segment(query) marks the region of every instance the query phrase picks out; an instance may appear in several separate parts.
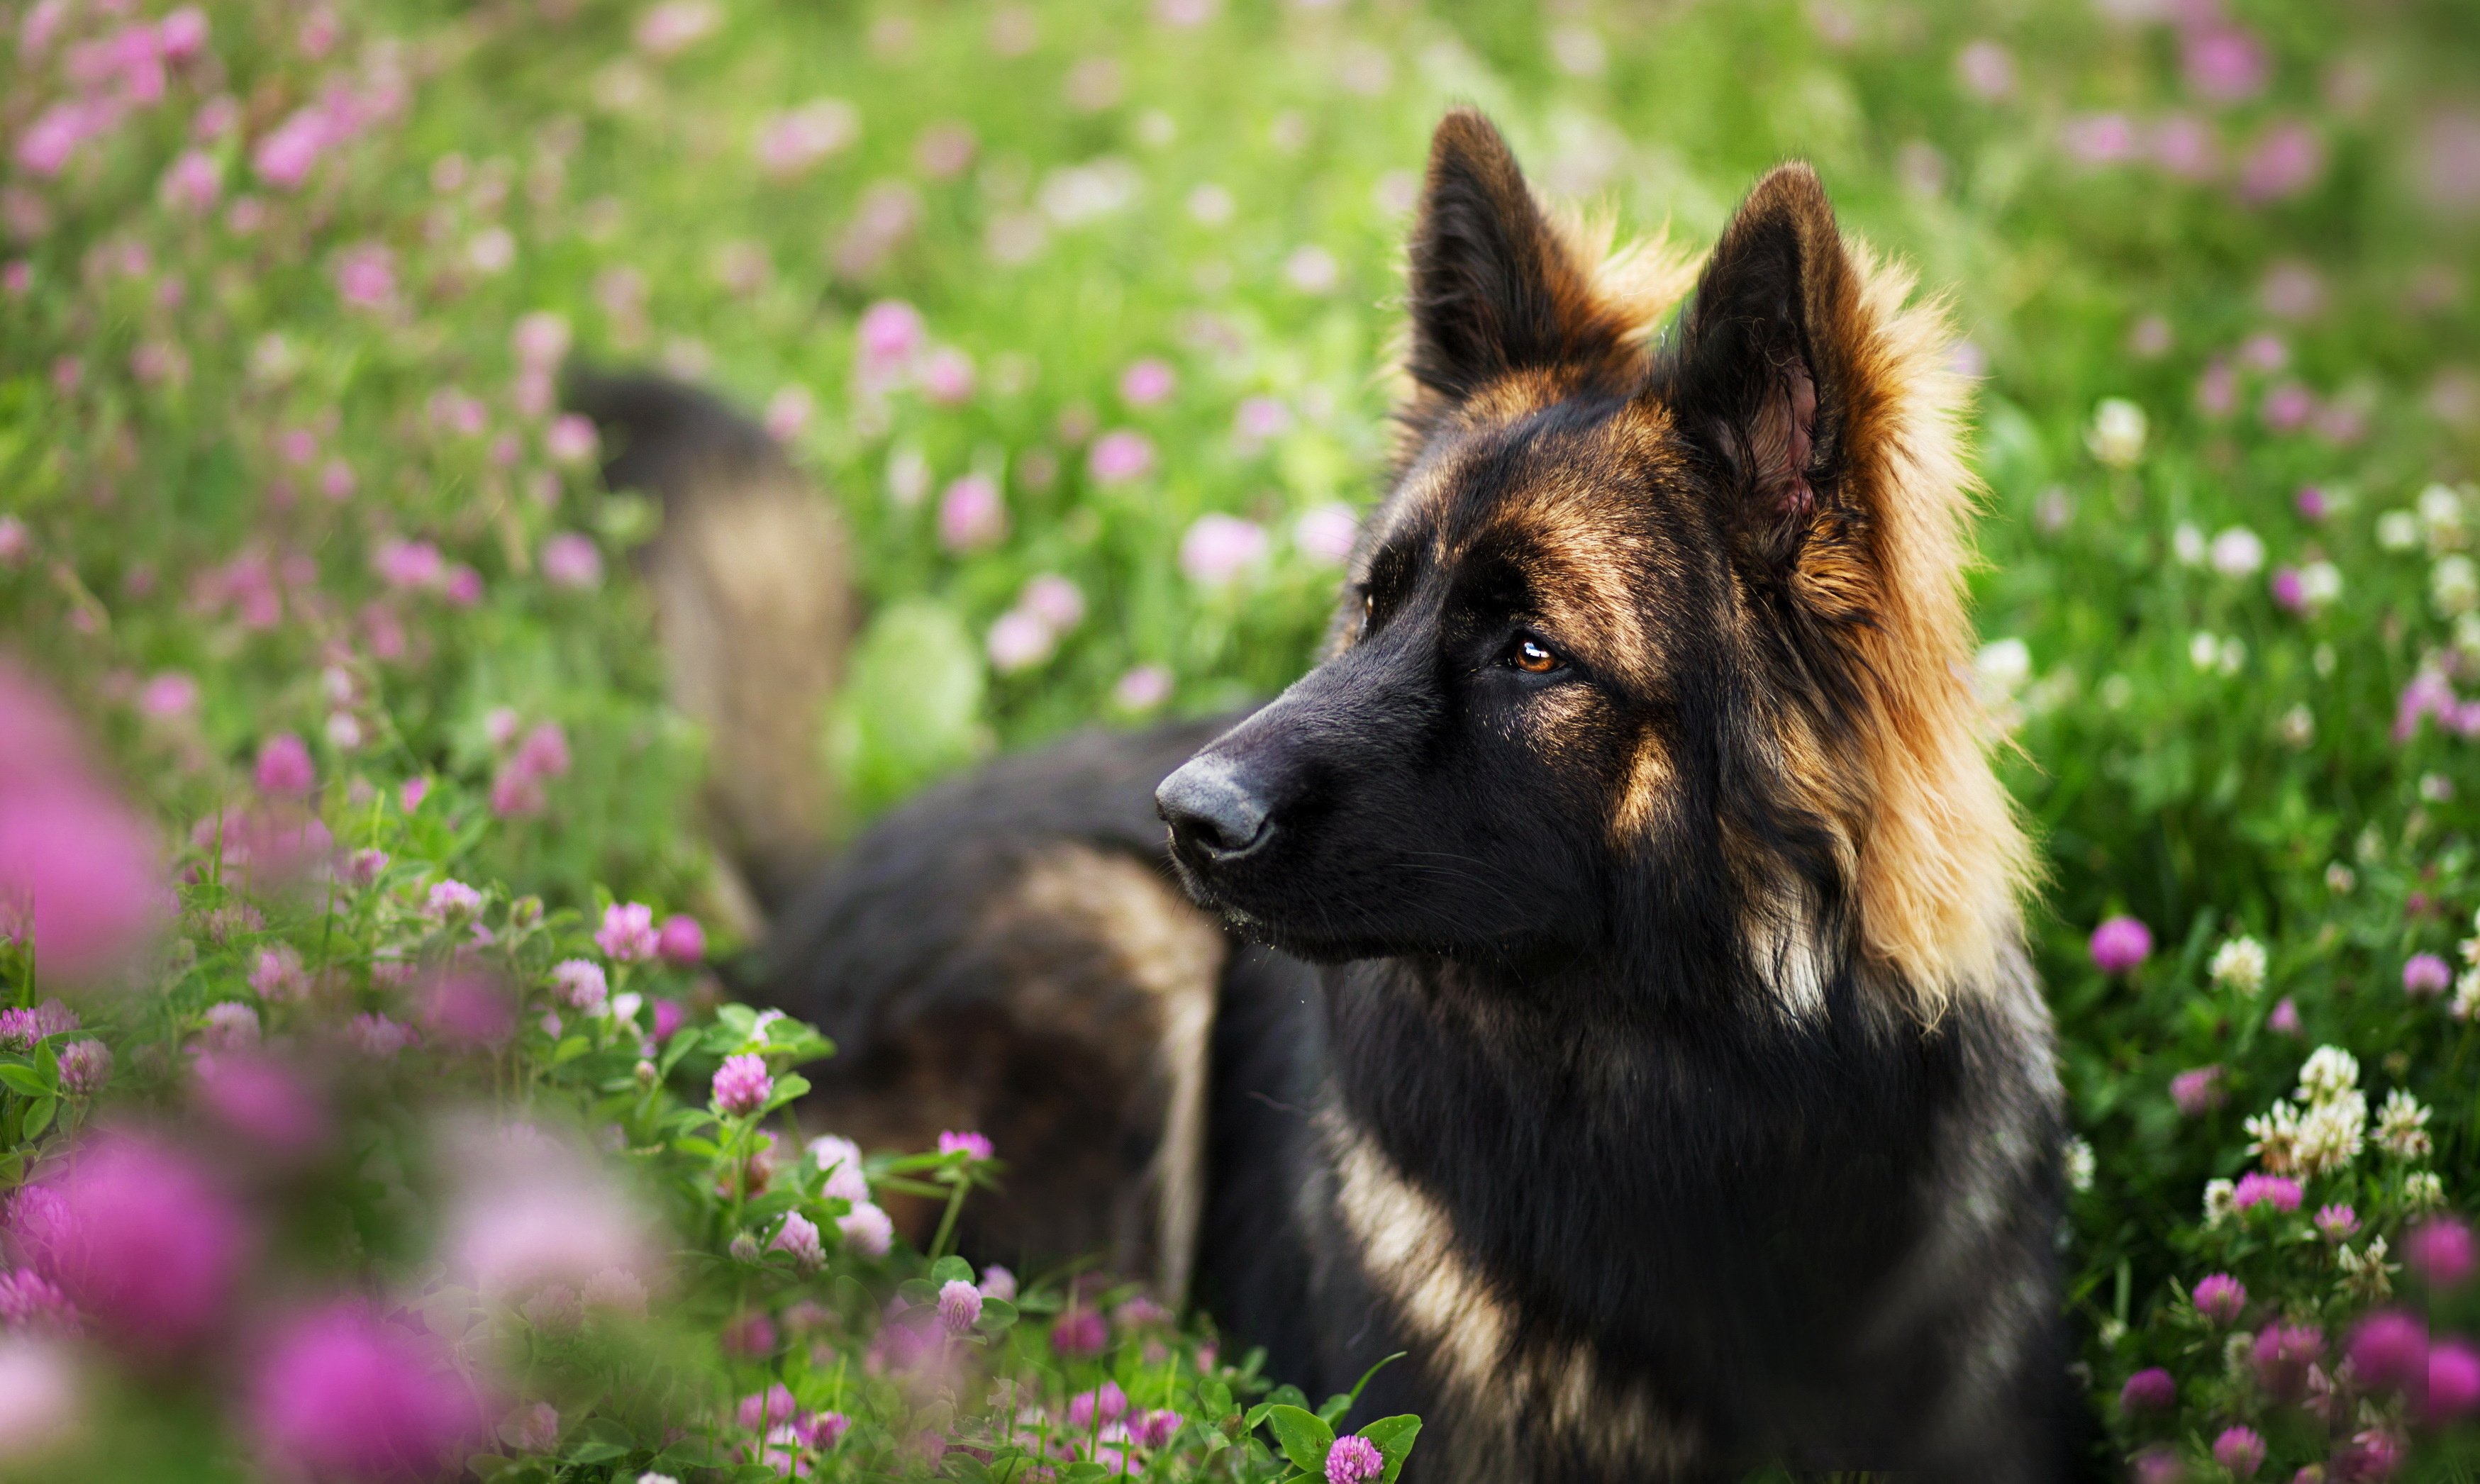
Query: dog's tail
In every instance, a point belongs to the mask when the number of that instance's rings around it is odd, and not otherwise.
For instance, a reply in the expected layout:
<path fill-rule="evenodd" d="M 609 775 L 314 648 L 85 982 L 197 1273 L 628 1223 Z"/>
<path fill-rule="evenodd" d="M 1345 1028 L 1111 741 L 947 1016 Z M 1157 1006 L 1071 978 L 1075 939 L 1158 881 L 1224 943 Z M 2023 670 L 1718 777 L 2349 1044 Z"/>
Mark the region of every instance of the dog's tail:
<path fill-rule="evenodd" d="M 825 858 L 835 797 L 822 748 L 824 709 L 840 679 L 853 618 L 846 533 L 828 499 L 800 476 L 766 431 L 708 393 L 653 375 L 603 375 L 572 369 L 565 387 L 566 402 L 598 424 L 606 450 L 605 478 L 612 490 L 638 490 L 660 499 L 662 527 L 638 559 L 655 601 L 673 703 L 707 732 L 710 749 L 704 802 L 720 861 L 737 873 L 724 887 L 753 931 L 761 914 L 784 902 Z"/>

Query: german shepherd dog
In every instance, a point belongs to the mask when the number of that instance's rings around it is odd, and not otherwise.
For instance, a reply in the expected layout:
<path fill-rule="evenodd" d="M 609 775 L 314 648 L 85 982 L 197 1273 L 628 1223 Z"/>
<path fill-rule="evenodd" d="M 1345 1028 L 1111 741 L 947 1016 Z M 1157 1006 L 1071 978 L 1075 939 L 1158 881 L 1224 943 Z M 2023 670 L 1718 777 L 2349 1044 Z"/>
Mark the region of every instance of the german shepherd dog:
<path fill-rule="evenodd" d="M 1361 1408 L 1424 1416 L 1419 1484 L 1728 1476 L 1769 1463 L 1999 1482 L 2063 1472 L 2067 1393 L 2054 1266 L 2062 1116 L 2049 1020 L 2020 939 L 2030 852 L 1987 760 L 1992 735 L 1966 680 L 1969 476 L 1957 451 L 1965 399 L 1940 310 L 1908 302 L 1910 279 L 1841 235 L 1815 174 L 1789 165 L 1756 185 L 1700 269 L 1655 248 L 1604 260 L 1590 233 L 1541 209 L 1494 127 L 1463 110 L 1438 126 L 1408 255 L 1408 388 L 1388 491 L 1365 523 L 1320 664 L 1246 719 L 1077 738 L 937 790 L 881 822 L 788 910 L 770 953 L 774 999 L 841 1040 L 813 1111 L 866 1139 L 917 1142 L 942 1125 L 985 1128 L 1011 1163 L 1008 1189 L 973 1215 L 967 1250 L 1036 1258 L 1101 1249 L 1267 1354 L 1269 1373 L 1323 1394 L 1397 1349 Z"/>

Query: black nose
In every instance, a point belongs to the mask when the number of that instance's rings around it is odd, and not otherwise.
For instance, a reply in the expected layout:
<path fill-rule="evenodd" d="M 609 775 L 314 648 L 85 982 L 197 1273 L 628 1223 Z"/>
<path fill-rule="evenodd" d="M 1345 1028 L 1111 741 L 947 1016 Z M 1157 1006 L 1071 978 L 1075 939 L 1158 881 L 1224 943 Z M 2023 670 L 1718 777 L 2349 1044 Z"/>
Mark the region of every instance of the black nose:
<path fill-rule="evenodd" d="M 1271 833 L 1266 804 L 1251 789 L 1226 758 L 1208 753 L 1193 758 L 1161 783 L 1156 792 L 1157 812 L 1169 824 L 1177 846 L 1217 859 L 1236 858 L 1259 846 Z"/>

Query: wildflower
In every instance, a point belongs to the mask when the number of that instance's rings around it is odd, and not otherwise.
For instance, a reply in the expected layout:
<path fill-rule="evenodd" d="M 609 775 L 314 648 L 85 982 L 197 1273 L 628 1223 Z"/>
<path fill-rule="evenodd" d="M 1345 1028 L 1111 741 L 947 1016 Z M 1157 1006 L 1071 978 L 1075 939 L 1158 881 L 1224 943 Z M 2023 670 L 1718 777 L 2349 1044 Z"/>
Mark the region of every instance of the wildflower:
<path fill-rule="evenodd" d="M 2332 1100 L 2313 1105 L 2298 1126 L 2296 1158 L 2300 1172 L 2312 1176 L 2346 1167 L 2362 1151 L 2366 1121 L 2365 1095 L 2354 1089 Z"/>
<path fill-rule="evenodd" d="M 644 961 L 655 957 L 659 951 L 659 937 L 654 924 L 652 908 L 642 903 L 615 903 L 607 908 L 595 939 L 597 945 L 607 957 L 617 962 Z"/>
<path fill-rule="evenodd" d="M 964 1155 L 968 1163 L 985 1162 L 994 1158 L 995 1150 L 992 1141 L 985 1136 L 977 1132 L 950 1130 L 940 1133 L 937 1144 L 938 1152 L 943 1155 Z"/>
<path fill-rule="evenodd" d="M 2235 1187 L 2230 1179 L 2214 1178 L 2207 1182 L 2203 1195 L 2203 1216 L 2208 1228 L 2220 1226 L 2235 1214 Z"/>
<path fill-rule="evenodd" d="M 603 557 L 591 538 L 573 530 L 552 534 L 541 550 L 540 565 L 545 580 L 555 587 L 577 590 L 590 589 L 599 585 L 603 576 Z"/>
<path fill-rule="evenodd" d="M 36 1267 L 75 1303 L 79 1310 L 135 1347 L 157 1351 L 179 1350 L 210 1331 L 221 1315 L 251 1239 L 241 1210 L 184 1156 L 136 1135 L 117 1135 L 90 1140 L 78 1151 L 39 1208 L 20 1205 L 13 1214 L 13 1233 L 21 1253 L 40 1252 Z"/>
<path fill-rule="evenodd" d="M 2260 1331 L 2252 1350 L 2252 1359 L 2258 1381 L 2267 1394 L 2280 1401 L 2295 1401 L 2306 1392 L 2309 1369 L 2322 1356 L 2323 1332 L 2318 1327 L 2276 1322 Z"/>
<path fill-rule="evenodd" d="M 435 1473 L 479 1427 L 474 1394 L 454 1371 L 444 1343 L 424 1332 L 380 1321 L 358 1302 L 346 1301 L 301 1318 L 281 1333 L 253 1381 L 251 1410 L 261 1446 L 272 1462 L 302 1476 L 370 1478 Z"/>
<path fill-rule="evenodd" d="M 0 1457 L 13 1467 L 32 1460 L 78 1431 L 83 1412 L 74 1365 L 66 1349 L 54 1341 L 17 1335 L 0 1337 Z"/>
<path fill-rule="evenodd" d="M 2265 1456 L 2265 1446 L 2261 1437 L 2252 1429 L 2242 1425 L 2235 1425 L 2223 1431 L 2213 1443 L 2211 1451 L 2216 1462 L 2237 1478 L 2252 1478 L 2261 1467 Z"/>
<path fill-rule="evenodd" d="M 920 315 L 911 304 L 898 300 L 880 300 L 865 309 L 857 325 L 858 349 L 866 379 L 885 381 L 908 364 L 920 351 L 925 332 Z"/>
<path fill-rule="evenodd" d="M 2463 1341 L 2448 1341 L 2434 1347 L 2429 1353 L 2425 1379 L 2427 1415 L 2431 1423 L 2441 1423 L 2464 1416 L 2480 1407 L 2480 1352 Z"/>
<path fill-rule="evenodd" d="M 2148 420 L 2142 409 L 2131 401 L 2117 397 L 2105 398 L 2097 405 L 2092 426 L 2086 436 L 2087 445 L 2097 460 L 2110 468 L 2131 468 L 2141 459 L 2148 432 Z"/>
<path fill-rule="evenodd" d="M 1363 1436 L 1352 1435 L 1335 1440 L 1329 1451 L 1323 1472 L 1328 1484 L 1363 1484 L 1380 1476 L 1384 1471 L 1384 1460 L 1377 1446 Z"/>
<path fill-rule="evenodd" d="M 203 1013 L 201 1041 L 208 1049 L 218 1051 L 243 1050 L 256 1045 L 261 1037 L 261 1022 L 257 1011 L 247 1004 L 237 1001 L 224 1001 L 212 1006 Z"/>
<path fill-rule="evenodd" d="M 2313 1052 L 2302 1067 L 2296 1097 L 2299 1101 L 2312 1104 L 2331 1101 L 2356 1088 L 2359 1069 L 2356 1059 L 2338 1046 L 2325 1045 Z"/>
<path fill-rule="evenodd" d="M 1089 471 L 1096 482 L 1105 486 L 1125 483 L 1144 476 L 1153 466 L 1155 455 L 1153 444 L 1142 434 L 1128 429 L 1116 429 L 1098 437 L 1089 453 Z"/>
<path fill-rule="evenodd" d="M 286 1159 L 309 1153 L 325 1142 L 330 1129 L 326 1111 L 315 1093 L 286 1065 L 245 1050 L 209 1053 L 198 1058 L 194 1069 L 194 1102 L 209 1118 L 257 1151 Z"/>
<path fill-rule="evenodd" d="M 835 98 L 822 98 L 769 116 L 761 122 L 755 141 L 755 152 L 765 174 L 780 179 L 794 176 L 850 146 L 858 137 L 862 126 L 859 113 L 850 103 Z"/>
<path fill-rule="evenodd" d="M 2422 953 L 2413 957 L 2405 964 L 2401 975 L 2402 985 L 2407 995 L 2415 998 L 2433 997 L 2444 991 L 2451 981 L 2451 971 L 2443 959 L 2432 953 Z"/>
<path fill-rule="evenodd" d="M 2262 1203 L 2281 1213 L 2297 1210 L 2302 1198 L 2302 1189 L 2297 1181 L 2283 1176 L 2252 1173 L 2239 1178 L 2232 1197 L 2234 1211 L 2245 1212 Z"/>
<path fill-rule="evenodd" d="M 851 1140 L 828 1134 L 813 1139 L 807 1146 L 812 1160 L 825 1174 L 820 1192 L 828 1197 L 841 1199 L 855 1205 L 866 1203 L 871 1198 L 863 1168 L 862 1151 Z"/>
<path fill-rule="evenodd" d="M 2266 1170 L 2277 1175 L 2289 1174 L 2299 1167 L 2300 1120 L 2296 1109 L 2286 1101 L 2273 1105 L 2264 1113 L 2245 1118 L 2243 1126 L 2251 1140 L 2247 1152 L 2258 1160 Z"/>
<path fill-rule="evenodd" d="M 2265 556 L 2264 543 L 2256 533 L 2244 526 L 2232 526 L 2214 536 L 2209 550 L 2209 559 L 2214 570 L 2222 576 L 2235 578 L 2249 576 L 2261 567 Z"/>
<path fill-rule="evenodd" d="M 801 1430 L 808 1446 L 814 1449 L 823 1451 L 834 1448 L 850 1427 L 852 1420 L 843 1413 L 832 1411 L 811 1415 L 805 1427 L 797 1419 L 793 1425 Z"/>
<path fill-rule="evenodd" d="M 942 494 L 937 518 L 940 544 L 951 550 L 962 552 L 995 546 L 1005 537 L 1008 522 L 1002 497 L 995 481 L 981 473 L 969 473 L 953 480 Z"/>
<path fill-rule="evenodd" d="M 802 1271 L 814 1271 L 824 1264 L 825 1256 L 819 1230 L 814 1222 L 797 1211 L 787 1214 L 776 1235 L 769 1243 L 769 1249 L 787 1252 Z"/>
<path fill-rule="evenodd" d="M 22 1331 L 73 1337 L 81 1331 L 75 1305 L 58 1286 L 32 1269 L 0 1269 L 0 1330 Z"/>
<path fill-rule="evenodd" d="M 1172 368 L 1161 359 L 1149 357 L 1133 363 L 1124 371 L 1119 384 L 1119 391 L 1123 400 L 1135 407 L 1150 407 L 1168 400 L 1176 389 L 1176 376 Z"/>
<path fill-rule="evenodd" d="M 2445 1290 L 2459 1288 L 2471 1276 L 2475 1260 L 2473 1232 L 2466 1223 L 2452 1216 L 2434 1216 L 2416 1225 L 2406 1235 L 2404 1254 L 2408 1267 L 2432 1288 Z"/>
<path fill-rule="evenodd" d="M 2349 1204 L 2330 1203 L 2320 1208 L 2313 1218 L 2313 1224 L 2320 1236 L 2330 1242 L 2340 1243 L 2358 1231 L 2359 1223 L 2355 1211 Z"/>
<path fill-rule="evenodd" d="M 356 1051 L 375 1060 L 390 1060 L 413 1042 L 414 1035 L 410 1029 L 378 1013 L 362 1013 L 353 1017 L 347 1027 L 347 1038 Z"/>
<path fill-rule="evenodd" d="M 667 1042 L 687 1020 L 687 1012 L 676 1000 L 657 999 L 653 1006 L 653 1038 L 659 1045 Z"/>
<path fill-rule="evenodd" d="M 424 986 L 420 1001 L 420 1017 L 423 1025 L 436 1042 L 450 1047 L 489 1048 L 504 1042 L 514 1030 L 514 1012 L 497 982 L 479 973 L 449 972 L 436 975 Z"/>
<path fill-rule="evenodd" d="M 308 794 L 316 784 L 315 770 L 306 746 L 297 734 L 285 732 L 268 738 L 259 749 L 254 767 L 254 782 L 262 793 L 280 797 L 298 797 Z"/>
<path fill-rule="evenodd" d="M 2346 1347 L 2353 1372 L 2363 1385 L 2373 1388 L 2391 1388 L 2410 1384 L 2423 1376 L 2429 1345 L 2424 1324 L 2415 1317 L 2394 1309 L 2370 1314 L 2354 1328 Z"/>
<path fill-rule="evenodd" d="M 1182 537 L 1178 556 L 1179 568 L 1191 580 L 1205 588 L 1226 588 L 1264 560 L 1270 545 L 1264 529 L 1252 522 L 1218 512 L 1200 517 Z"/>
<path fill-rule="evenodd" d="M 571 959 L 560 961 L 551 972 L 555 992 L 562 1002 L 589 1014 L 601 1012 L 607 1003 L 607 985 L 606 976 L 601 966 L 588 959 Z"/>
<path fill-rule="evenodd" d="M 2390 1296 L 2391 1292 L 2390 1273 L 2400 1270 L 2400 1265 L 2387 1262 L 2388 1244 L 2383 1236 L 2372 1239 L 2364 1250 L 2356 1252 L 2346 1246 L 2337 1250 L 2337 1260 L 2344 1274 L 2343 1287 L 2362 1301 L 2372 1302 Z"/>
<path fill-rule="evenodd" d="M 1098 1422 L 1106 1423 L 1118 1421 L 1129 1409 L 1129 1399 L 1116 1382 L 1106 1380 L 1098 1388 L 1077 1394 L 1070 1398 L 1067 1414 L 1068 1424 L 1073 1431 L 1091 1430 Z"/>
<path fill-rule="evenodd" d="M 452 879 L 447 879 L 433 884 L 428 891 L 426 902 L 426 910 L 430 917 L 451 925 L 471 919 L 478 914 L 482 906 L 481 893 L 471 885 Z"/>
<path fill-rule="evenodd" d="M 664 0 L 649 8 L 641 16 L 633 36 L 638 48 L 653 58 L 665 59 L 677 54 L 714 31 L 722 21 L 719 11 L 708 0 Z"/>
<path fill-rule="evenodd" d="M 1050 1338 L 1053 1350 L 1064 1357 L 1098 1355 L 1108 1345 L 1108 1328 L 1102 1317 L 1092 1309 L 1071 1311 L 1054 1323 Z"/>
<path fill-rule="evenodd" d="M 2151 933 L 2144 923 L 2131 916 L 2121 914 L 2105 919 L 2092 933 L 2088 948 L 2095 965 L 2105 974 L 2117 975 L 2131 971 L 2148 958 L 2154 946 Z"/>
<path fill-rule="evenodd" d="M 2404 1200 L 2407 1207 L 2414 1212 L 2433 1211 L 2442 1206 L 2444 1198 L 2441 1176 L 2434 1171 L 2415 1171 L 2405 1177 L 2404 1185 Z"/>
<path fill-rule="evenodd" d="M 2262 987 L 2267 970 L 2267 955 L 2262 945 L 2251 936 L 2228 939 L 2218 947 L 2209 963 L 2209 972 L 2213 982 L 2235 989 L 2243 995 L 2253 996 Z"/>
<path fill-rule="evenodd" d="M 2227 1325 L 2235 1321 L 2244 1309 L 2247 1299 L 2246 1290 L 2236 1279 L 2226 1273 L 2213 1273 L 2198 1281 L 2191 1295 L 2194 1306 L 2199 1313 L 2216 1324 Z"/>
<path fill-rule="evenodd" d="M 2092 1189 L 2097 1170 L 2096 1157 L 2090 1142 L 2080 1138 L 2070 1138 L 2063 1147 L 2061 1160 L 2063 1176 L 2070 1190 L 2080 1194 Z"/>
<path fill-rule="evenodd" d="M 559 1420 L 557 1411 L 547 1403 L 537 1402 L 517 1408 L 503 1420 L 498 1429 L 498 1436 L 521 1452 L 550 1452 L 557 1446 Z"/>
<path fill-rule="evenodd" d="M 588 1308 L 641 1318 L 647 1315 L 648 1294 L 645 1285 L 625 1267 L 609 1267 L 598 1270 L 589 1278 L 581 1292 L 581 1300 Z"/>
<path fill-rule="evenodd" d="M 706 937 L 701 924 L 691 915 L 676 913 L 664 919 L 658 935 L 657 952 L 667 962 L 684 966 L 694 965 L 703 960 L 706 951 Z"/>
<path fill-rule="evenodd" d="M 922 357 L 915 375 L 924 397 L 933 403 L 943 406 L 959 406 L 970 400 L 975 384 L 975 372 L 972 361 L 963 352 L 952 347 L 943 346 L 932 350 Z M 911 211 L 908 197 L 908 216 Z"/>
<path fill-rule="evenodd" d="M 109 1081 L 114 1062 L 113 1053 L 102 1041 L 84 1037 L 62 1047 L 58 1054 L 59 1085 L 63 1092 L 71 1097 L 90 1097 L 101 1090 Z"/>
<path fill-rule="evenodd" d="M 991 1265 L 983 1269 L 979 1289 L 986 1298 L 1013 1301 L 1018 1295 L 1018 1282 L 1011 1270 L 1002 1266 Z"/>
<path fill-rule="evenodd" d="M 943 1328 L 951 1335 L 961 1335 L 970 1332 L 981 1317 L 984 1295 L 974 1284 L 960 1279 L 947 1281 L 940 1290 L 938 1300 L 939 1318 Z"/>
<path fill-rule="evenodd" d="M 711 1095 L 713 1106 L 725 1116 L 745 1116 L 761 1111 L 773 1091 L 773 1082 L 762 1058 L 755 1054 L 743 1053 L 727 1058 L 712 1077 Z"/>
<path fill-rule="evenodd" d="M 2266 1024 L 2268 1029 L 2282 1035 L 2297 1037 L 2303 1033 L 2298 1011 L 2293 1000 L 2286 996 L 2278 1002 L 2268 1016 Z"/>
<path fill-rule="evenodd" d="M 771 1320 L 764 1313 L 751 1312 L 739 1316 L 727 1323 L 719 1337 L 720 1344 L 727 1354 L 752 1359 L 772 1355 L 777 1346 L 779 1337 Z"/>
<path fill-rule="evenodd" d="M 2432 1113 L 2405 1089 L 2396 1088 L 2390 1093 L 2378 1115 L 2377 1136 L 2379 1142 L 2391 1154 L 2410 1161 L 2424 1158 L 2431 1152 L 2432 1142 L 2426 1127 Z"/>
<path fill-rule="evenodd" d="M 891 1246 L 893 1232 L 891 1220 L 881 1208 L 865 1201 L 857 1204 L 843 1215 L 837 1217 L 837 1224 L 846 1246 L 860 1255 L 870 1258 L 885 1258 Z"/>
<path fill-rule="evenodd" d="M 2175 1105 L 2183 1116 L 2199 1116 L 2225 1102 L 2227 1095 L 2219 1084 L 2224 1069 L 2216 1063 L 2181 1072 L 2171 1079 L 2170 1093 Z"/>

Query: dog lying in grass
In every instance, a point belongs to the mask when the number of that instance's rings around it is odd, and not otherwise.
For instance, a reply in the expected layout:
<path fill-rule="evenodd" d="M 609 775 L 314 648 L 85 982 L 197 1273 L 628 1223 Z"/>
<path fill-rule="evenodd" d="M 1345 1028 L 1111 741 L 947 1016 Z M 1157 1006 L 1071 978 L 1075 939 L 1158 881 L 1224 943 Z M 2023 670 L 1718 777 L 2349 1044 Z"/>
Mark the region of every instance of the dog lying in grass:
<path fill-rule="evenodd" d="M 1899 270 L 1842 237 L 1816 176 L 1791 165 L 1757 184 L 1700 269 L 1653 249 L 1612 257 L 1538 207 L 1503 140 L 1479 114 L 1452 113 L 1437 129 L 1408 258 L 1408 394 L 1388 490 L 1362 528 L 1321 663 L 1246 719 L 1076 739 L 938 789 L 881 822 L 796 901 L 771 948 L 775 998 L 844 1045 L 819 1081 L 817 1114 L 864 1140 L 917 1144 L 941 1126 L 987 1129 L 1011 1162 L 1007 1190 L 969 1213 L 967 1250 L 1022 1259 L 1099 1250 L 1267 1353 L 1268 1372 L 1323 1395 L 1395 1350 L 1361 1409 L 1424 1417 L 1421 1482 L 1723 1477 L 1766 1462 L 1995 1482 L 2058 1473 L 2066 1395 L 2054 1266 L 2061 1111 L 2048 1017 L 2020 941 L 2030 853 L 1986 758 L 1991 736 L 1964 677 L 1972 637 L 1962 594 L 1971 480 L 1956 448 L 1967 389 L 1947 367 L 1948 327 Z"/>

